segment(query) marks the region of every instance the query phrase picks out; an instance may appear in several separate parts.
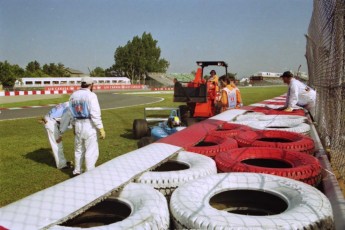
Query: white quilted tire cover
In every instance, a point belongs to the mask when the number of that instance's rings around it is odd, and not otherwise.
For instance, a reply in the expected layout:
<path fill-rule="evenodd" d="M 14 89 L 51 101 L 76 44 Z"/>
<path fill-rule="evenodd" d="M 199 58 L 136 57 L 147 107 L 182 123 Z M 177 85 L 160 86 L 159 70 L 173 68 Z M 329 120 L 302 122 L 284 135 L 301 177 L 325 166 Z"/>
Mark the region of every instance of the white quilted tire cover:
<path fill-rule="evenodd" d="M 253 114 L 248 114 L 240 115 L 234 120 L 239 121 L 244 121 L 251 120 L 256 121 L 254 120 L 265 121 L 284 120 L 293 120 L 298 122 L 296 123 L 302 123 L 307 121 L 307 118 L 303 116 L 295 115 L 267 115 L 259 113 L 255 113 Z"/>
<path fill-rule="evenodd" d="M 298 119 L 277 119 L 279 120 L 275 120 L 269 121 L 271 120 L 265 121 L 252 121 L 254 120 L 248 121 L 246 121 L 232 122 L 238 124 L 246 125 L 252 128 L 262 130 L 277 130 L 294 132 L 304 134 L 308 134 L 310 131 L 310 125 L 302 122 L 302 120 Z M 282 128 L 276 128 L 278 127 L 284 127 Z"/>
<path fill-rule="evenodd" d="M 317 189 L 304 183 L 294 180 L 282 177 L 272 175 L 255 173 L 221 173 L 199 179 L 185 184 L 176 189 L 171 198 L 170 203 L 171 214 L 174 222 L 177 229 L 246 229 L 256 230 L 261 229 L 269 230 L 282 229 L 334 229 L 333 215 L 331 205 L 328 199 Z M 254 216 L 235 214 L 213 208 L 209 203 L 210 199 L 215 195 L 222 192 L 237 189 L 243 190 L 243 189 L 263 191 L 279 196 L 288 203 L 287 209 L 280 214 L 264 216 Z"/>
<path fill-rule="evenodd" d="M 138 230 L 145 229 L 149 230 L 154 229 L 169 229 L 169 211 L 167 202 L 164 196 L 159 192 L 154 189 L 150 186 L 143 184 L 131 183 L 126 185 L 122 191 L 118 193 L 119 200 L 123 201 L 128 204 L 129 204 L 132 210 L 130 216 L 123 220 L 115 223 L 103 226 L 92 227 L 87 229 L 107 230 L 114 229 L 136 229 Z M 57 225 L 49 229 L 61 230 L 86 229 L 84 228 L 79 228 L 59 226 Z"/>
<path fill-rule="evenodd" d="M 256 112 L 249 112 L 251 113 L 246 113 L 242 115 L 237 116 L 234 120 L 239 121 L 254 120 L 258 120 L 258 118 L 265 115 L 264 113 Z"/>
<path fill-rule="evenodd" d="M 277 109 L 283 106 L 281 105 L 266 104 L 262 103 L 256 103 L 249 105 L 251 106 L 262 107 L 266 107 L 272 109 Z"/>
<path fill-rule="evenodd" d="M 280 99 L 272 99 L 264 100 L 264 102 L 284 102 L 287 100 L 284 98 Z"/>
<path fill-rule="evenodd" d="M 181 151 L 174 157 L 169 160 L 173 161 L 180 162 L 189 166 L 188 169 L 173 171 L 160 172 L 156 172 L 152 171 L 143 173 L 140 177 L 134 181 L 140 183 L 148 184 L 152 186 L 158 190 L 166 196 L 170 196 L 173 191 L 179 186 L 189 181 L 191 181 L 201 177 L 217 173 L 216 165 L 214 160 L 209 157 L 199 154 L 185 151 Z"/>

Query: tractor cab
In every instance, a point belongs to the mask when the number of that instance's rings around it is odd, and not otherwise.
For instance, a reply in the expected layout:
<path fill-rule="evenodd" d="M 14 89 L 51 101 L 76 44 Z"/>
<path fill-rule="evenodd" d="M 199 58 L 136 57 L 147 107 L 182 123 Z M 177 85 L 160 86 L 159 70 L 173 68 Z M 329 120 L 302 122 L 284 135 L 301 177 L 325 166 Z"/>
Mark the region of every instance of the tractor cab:
<path fill-rule="evenodd" d="M 213 79 L 205 79 L 204 74 L 205 68 L 215 66 L 220 67 L 224 67 L 224 73 L 220 73 L 226 75 L 228 74 L 227 69 L 228 65 L 223 61 L 197 61 L 198 68 L 196 72 L 194 80 L 187 82 L 175 82 L 174 89 L 174 93 L 173 102 L 184 102 L 187 104 L 179 106 L 182 122 L 184 122 L 187 126 L 190 125 L 196 121 L 211 117 L 217 114 L 217 107 L 216 103 L 219 96 L 218 81 Z"/>

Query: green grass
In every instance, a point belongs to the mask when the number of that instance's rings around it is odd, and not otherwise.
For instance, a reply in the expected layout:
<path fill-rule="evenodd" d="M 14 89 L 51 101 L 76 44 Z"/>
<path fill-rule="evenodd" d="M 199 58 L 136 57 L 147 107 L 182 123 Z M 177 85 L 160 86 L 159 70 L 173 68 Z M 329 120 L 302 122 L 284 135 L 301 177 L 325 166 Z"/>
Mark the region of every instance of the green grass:
<path fill-rule="evenodd" d="M 43 125 L 39 124 L 35 118 L 24 119 L 0 121 L 0 207 L 13 202 L 34 193 L 70 178 L 71 170 L 63 171 L 56 169 L 46 132 Z M 132 123 L 135 118 L 143 118 L 143 111 L 145 106 L 136 106 L 128 108 L 106 110 L 102 111 L 102 117 L 106 133 L 106 140 L 99 140 L 100 153 L 97 165 L 101 164 L 137 148 L 137 140 L 132 138 Z M 242 97 L 245 105 L 251 104 L 280 95 L 286 92 L 286 87 L 263 87 L 257 88 L 254 87 L 250 88 L 241 88 Z M 70 131 L 65 134 L 63 139 L 65 155 L 68 160 L 74 160 L 73 151 L 73 133 Z M 15 107 L 23 105 L 40 105 L 53 104 L 66 101 L 68 96 L 62 98 L 18 103 L 12 103 L 10 107 Z M 182 103 L 173 103 L 171 94 L 158 95 L 166 100 L 150 106 L 177 106 Z"/>
<path fill-rule="evenodd" d="M 48 104 L 57 104 L 63 102 L 68 101 L 70 95 L 62 95 L 61 97 L 49 99 L 45 99 L 28 101 L 21 102 L 7 103 L 0 103 L 0 108 L 9 108 L 27 106 L 44 106 Z"/>

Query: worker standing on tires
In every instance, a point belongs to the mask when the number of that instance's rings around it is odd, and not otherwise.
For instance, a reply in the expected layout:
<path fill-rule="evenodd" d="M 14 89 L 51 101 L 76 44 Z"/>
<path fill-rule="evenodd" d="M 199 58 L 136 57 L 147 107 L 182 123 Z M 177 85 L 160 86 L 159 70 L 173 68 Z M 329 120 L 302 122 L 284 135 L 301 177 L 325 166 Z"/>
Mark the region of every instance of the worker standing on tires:
<path fill-rule="evenodd" d="M 40 123 L 43 123 L 47 132 L 49 141 L 51 146 L 57 169 L 66 169 L 71 167 L 71 162 L 67 162 L 64 155 L 63 148 L 63 144 L 60 137 L 60 124 L 61 118 L 65 112 L 66 113 L 69 109 L 69 102 L 64 102 L 66 103 L 61 103 L 52 108 L 40 121 Z M 70 123 L 66 124 L 63 126 L 70 127 Z"/>
<path fill-rule="evenodd" d="M 239 90 L 230 80 L 227 76 L 223 75 L 219 79 L 220 84 L 222 88 L 221 91 L 221 98 L 219 103 L 221 107 L 221 112 L 223 112 L 230 109 L 240 108 L 242 105 L 242 100 L 241 95 Z"/>
<path fill-rule="evenodd" d="M 278 108 L 278 110 L 283 110 L 287 112 L 291 112 L 295 109 L 300 109 L 300 107 L 307 109 L 311 114 L 313 118 L 315 114 L 315 108 L 316 94 L 315 90 L 314 90 L 298 80 L 294 78 L 292 73 L 290 71 L 286 71 L 280 77 L 282 78 L 283 82 L 287 84 L 288 86 L 288 90 L 285 105 L 282 107 Z"/>
<path fill-rule="evenodd" d="M 97 129 L 99 132 L 101 139 L 105 139 L 105 133 L 101 117 L 101 112 L 97 96 L 96 94 L 92 92 L 93 86 L 93 81 L 91 77 L 83 77 L 81 80 L 81 89 L 80 89 L 72 94 L 69 101 L 71 113 L 75 121 L 75 167 L 72 175 L 78 175 L 82 173 L 82 165 L 85 158 L 86 172 L 94 168 L 97 161 L 99 155 L 99 151 L 97 135 Z"/>

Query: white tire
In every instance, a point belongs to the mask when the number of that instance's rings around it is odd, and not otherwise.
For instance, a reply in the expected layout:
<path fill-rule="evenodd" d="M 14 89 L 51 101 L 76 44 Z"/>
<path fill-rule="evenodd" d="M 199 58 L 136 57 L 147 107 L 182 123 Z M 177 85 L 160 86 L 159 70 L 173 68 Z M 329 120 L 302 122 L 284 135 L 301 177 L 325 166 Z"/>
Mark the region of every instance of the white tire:
<path fill-rule="evenodd" d="M 281 119 L 283 120 L 263 121 L 248 121 L 232 122 L 238 124 L 246 125 L 252 128 L 260 130 L 277 130 L 294 132 L 306 135 L 309 135 L 310 131 L 310 125 L 302 122 L 302 124 L 300 120 L 296 119 Z"/>
<path fill-rule="evenodd" d="M 169 229 L 169 211 L 167 201 L 163 195 L 151 187 L 147 185 L 134 183 L 130 183 L 121 190 L 115 194 L 110 197 L 110 199 L 116 199 L 121 202 L 127 205 L 130 210 L 128 217 L 120 221 L 106 225 L 93 227 L 88 227 L 87 229 L 107 230 L 120 229 L 118 230 L 127 229 L 136 229 L 138 230 L 145 229 L 149 230 L 154 229 Z M 70 227 L 64 226 L 56 225 L 48 229 L 61 230 L 65 230 L 84 229 L 86 228 L 74 227 Z M 108 213 L 99 213 L 106 217 Z M 114 210 L 119 207 L 114 206 Z M 94 215 L 96 213 L 90 213 Z"/>
<path fill-rule="evenodd" d="M 240 115 L 237 117 L 236 117 L 235 121 L 239 122 L 242 121 L 269 121 L 282 120 L 286 120 L 298 123 L 303 123 L 307 121 L 307 118 L 302 116 L 294 115 L 267 115 L 262 113 L 256 112 L 252 113 L 250 113 L 242 115 Z"/>
<path fill-rule="evenodd" d="M 285 99 L 269 99 L 267 100 L 262 101 L 264 102 L 284 102 L 287 100 Z"/>
<path fill-rule="evenodd" d="M 234 119 L 237 121 L 255 120 L 256 120 L 260 119 L 258 118 L 265 115 L 264 113 L 256 112 L 250 112 L 252 113 L 248 113 L 241 115 L 238 116 Z"/>
<path fill-rule="evenodd" d="M 287 178 L 271 175 L 255 173 L 221 173 L 199 179 L 185 184 L 176 189 L 171 198 L 170 205 L 171 214 L 176 229 L 247 229 L 256 230 L 263 229 L 267 230 L 280 229 L 334 229 L 334 224 L 331 204 L 325 195 L 315 188 L 302 182 Z"/>
<path fill-rule="evenodd" d="M 257 118 L 257 119 L 261 121 L 265 121 L 280 120 L 295 120 L 301 123 L 306 122 L 307 120 L 307 118 L 302 116 L 294 115 L 264 115 Z"/>
<path fill-rule="evenodd" d="M 168 198 L 177 187 L 189 181 L 194 180 L 201 177 L 217 173 L 216 165 L 214 160 L 209 157 L 200 154 L 184 151 L 177 153 L 179 154 L 167 162 L 179 164 L 186 166 L 182 170 L 166 171 L 153 171 L 145 172 L 134 181 L 140 183 L 148 184 L 152 186 L 159 191 Z"/>

